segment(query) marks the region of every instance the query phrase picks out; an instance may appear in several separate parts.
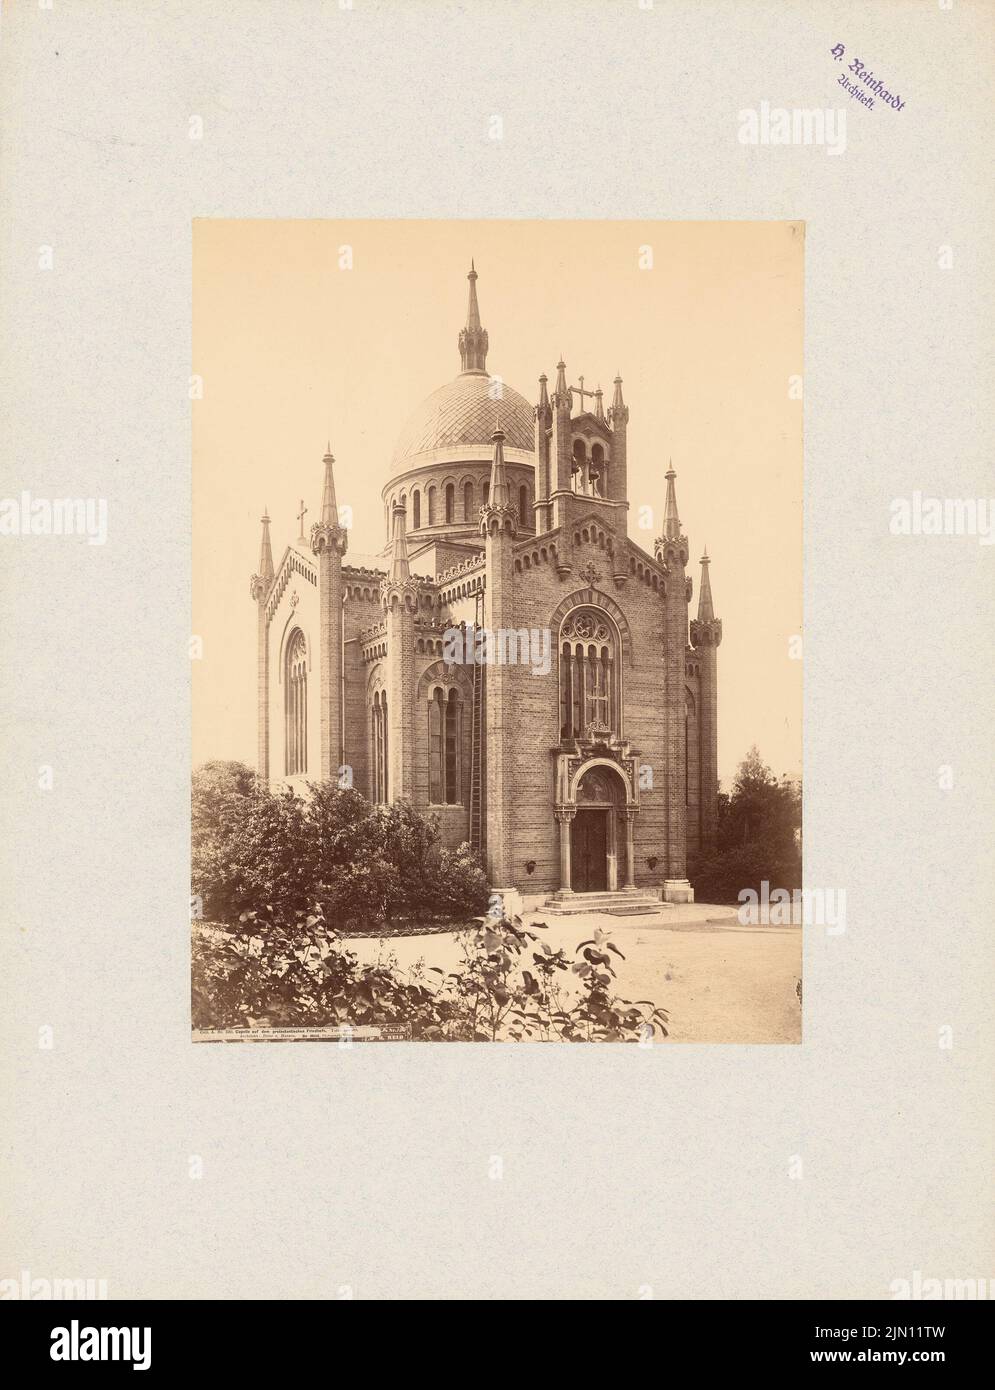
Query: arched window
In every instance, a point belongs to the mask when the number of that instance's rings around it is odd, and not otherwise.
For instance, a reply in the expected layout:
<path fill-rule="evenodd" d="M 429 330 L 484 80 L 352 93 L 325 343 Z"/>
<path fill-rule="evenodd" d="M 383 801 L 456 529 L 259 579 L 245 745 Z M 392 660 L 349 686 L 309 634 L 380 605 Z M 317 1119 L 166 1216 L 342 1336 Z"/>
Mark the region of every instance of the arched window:
<path fill-rule="evenodd" d="M 285 700 L 285 775 L 290 776 L 307 773 L 307 652 L 304 634 L 300 629 L 296 629 L 287 644 L 284 674 Z"/>
<path fill-rule="evenodd" d="M 473 507 L 474 497 L 473 481 L 467 481 L 464 485 L 464 520 L 471 521 L 475 520 Z"/>
<path fill-rule="evenodd" d="M 570 613 L 564 621 L 560 633 L 560 660 L 559 687 L 561 739 L 567 740 L 620 734 L 620 668 L 618 644 L 614 628 L 601 610 L 583 607 Z"/>
<path fill-rule="evenodd" d="M 531 519 L 528 498 L 528 485 L 522 484 L 519 490 L 519 520 L 524 525 L 529 525 Z"/>
<path fill-rule="evenodd" d="M 461 801 L 460 784 L 461 705 L 456 690 L 451 688 L 446 704 L 445 753 L 445 787 L 447 804 L 457 804 Z"/>
<path fill-rule="evenodd" d="M 430 486 L 427 492 L 427 508 L 426 525 L 432 526 L 436 518 L 436 487 Z"/>
<path fill-rule="evenodd" d="M 429 706 L 429 749 L 430 771 L 429 799 L 431 804 L 437 805 L 442 804 L 443 774 L 442 743 L 442 719 L 443 711 L 441 690 L 433 690 Z"/>
<path fill-rule="evenodd" d="M 448 483 L 445 489 L 445 520 L 447 524 L 453 523 L 455 519 L 455 485 L 452 483 Z"/>
<path fill-rule="evenodd" d="M 697 733 L 695 700 L 691 691 L 685 687 L 685 804 L 690 806 L 691 776 L 692 766 L 691 749 L 692 739 L 696 739 Z"/>
<path fill-rule="evenodd" d="M 489 481 L 483 481 L 483 505 L 486 507 L 489 501 Z"/>
<path fill-rule="evenodd" d="M 373 763 L 372 788 L 374 802 L 382 804 L 388 802 L 388 716 L 386 691 L 377 690 L 374 695 L 371 716 L 371 724 Z"/>
<path fill-rule="evenodd" d="M 690 804 L 690 756 L 689 752 L 690 746 L 690 734 L 691 730 L 690 717 L 690 713 L 686 708 L 685 715 L 685 802 L 686 806 Z"/>
<path fill-rule="evenodd" d="M 412 498 L 413 518 L 412 523 L 413 529 L 418 529 L 421 524 L 421 498 L 419 490 L 414 490 Z"/>
<path fill-rule="evenodd" d="M 429 704 L 429 802 L 434 805 L 459 804 L 461 800 L 462 704 L 457 689 L 452 689 L 446 694 L 439 686 L 431 692 Z"/>

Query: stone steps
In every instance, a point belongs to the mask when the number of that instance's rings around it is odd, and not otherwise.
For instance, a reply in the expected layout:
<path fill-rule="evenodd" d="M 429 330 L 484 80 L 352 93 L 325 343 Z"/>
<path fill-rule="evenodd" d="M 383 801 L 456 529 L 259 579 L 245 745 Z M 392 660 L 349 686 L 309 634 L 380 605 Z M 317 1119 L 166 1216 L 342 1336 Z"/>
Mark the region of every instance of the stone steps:
<path fill-rule="evenodd" d="M 551 915 L 606 914 L 616 916 L 629 916 L 665 912 L 670 905 L 647 893 L 625 890 L 617 892 L 602 892 L 559 895 L 547 900 L 539 910 Z"/>

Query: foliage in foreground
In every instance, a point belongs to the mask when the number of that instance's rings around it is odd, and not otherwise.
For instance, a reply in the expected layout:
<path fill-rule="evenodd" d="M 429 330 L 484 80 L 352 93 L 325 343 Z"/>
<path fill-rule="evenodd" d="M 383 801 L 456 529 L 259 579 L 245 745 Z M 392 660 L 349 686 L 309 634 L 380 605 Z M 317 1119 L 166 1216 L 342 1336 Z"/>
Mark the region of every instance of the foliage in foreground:
<path fill-rule="evenodd" d="M 193 940 L 193 1025 L 200 1029 L 258 1026 L 399 1026 L 417 1041 L 637 1041 L 667 1035 L 667 1013 L 649 1001 L 629 1001 L 615 997 L 612 956 L 622 954 L 604 932 L 578 944 L 573 961 L 537 936 L 544 924 L 526 930 L 521 921 L 473 919 L 459 935 L 462 958 L 455 971 L 423 966 L 403 973 L 392 958 L 365 965 L 343 945 L 319 906 L 290 918 L 250 910 L 233 930 L 195 924 Z"/>
<path fill-rule="evenodd" d="M 385 807 L 371 805 L 358 791 L 341 789 L 333 780 L 309 784 L 307 797 L 288 789 L 273 793 L 240 763 L 211 762 L 194 772 L 192 812 L 192 893 L 201 899 L 203 917 L 233 926 L 249 911 L 289 920 L 306 918 L 314 903 L 320 903 L 325 916 L 339 925 L 375 926 L 391 921 L 459 920 L 484 910 L 488 902 L 487 878 L 468 844 L 451 851 L 441 846 L 437 824 L 403 802 Z"/>
<path fill-rule="evenodd" d="M 754 745 L 741 763 L 730 795 L 721 794 L 715 851 L 690 863 L 688 871 L 699 902 L 736 903 L 741 889 L 752 888 L 757 891 L 765 879 L 771 887 L 793 890 L 802 886 L 801 817 L 802 796 L 800 784 L 783 779 L 779 782 Z"/>

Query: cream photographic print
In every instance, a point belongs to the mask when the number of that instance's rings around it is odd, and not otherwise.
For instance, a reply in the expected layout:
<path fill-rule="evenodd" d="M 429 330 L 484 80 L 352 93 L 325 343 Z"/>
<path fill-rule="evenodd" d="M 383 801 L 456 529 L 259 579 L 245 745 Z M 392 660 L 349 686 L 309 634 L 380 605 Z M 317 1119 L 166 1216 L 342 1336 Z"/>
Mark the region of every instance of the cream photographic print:
<path fill-rule="evenodd" d="M 0 824 L 0 1320 L 28 1376 L 62 1362 L 251 1381 L 306 1374 L 312 1353 L 292 1303 L 656 1301 L 667 1348 L 715 1373 L 796 1372 L 817 1362 L 976 1365 L 987 1352 L 980 1317 L 995 1288 L 992 637 L 994 632 L 994 0 L 0 0 L 0 721 L 4 745 Z"/>
<path fill-rule="evenodd" d="M 193 1020 L 197 1040 L 623 1041 L 799 1042 L 801 1035 L 801 660 L 802 305 L 804 229 L 799 223 L 198 223 L 194 224 L 194 361 L 212 387 L 194 409 L 194 626 L 204 650 L 194 669 Z M 717 614 L 710 573 L 727 605 Z"/>

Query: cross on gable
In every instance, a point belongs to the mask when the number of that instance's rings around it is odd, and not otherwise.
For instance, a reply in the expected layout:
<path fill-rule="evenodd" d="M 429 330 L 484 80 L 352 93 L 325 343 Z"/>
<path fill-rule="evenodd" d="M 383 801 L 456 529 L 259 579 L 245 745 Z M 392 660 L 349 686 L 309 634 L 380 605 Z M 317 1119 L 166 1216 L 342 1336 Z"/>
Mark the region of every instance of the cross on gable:
<path fill-rule="evenodd" d="M 585 376 L 579 375 L 579 386 L 570 388 L 571 394 L 575 393 L 580 396 L 580 408 L 582 413 L 585 410 L 584 401 L 585 396 L 595 399 L 596 391 L 591 391 L 585 390 L 584 386 Z"/>
<path fill-rule="evenodd" d="M 309 509 L 306 507 L 303 498 L 300 502 L 301 511 L 296 515 L 300 523 L 300 532 L 299 539 L 304 540 L 304 518 Z"/>

